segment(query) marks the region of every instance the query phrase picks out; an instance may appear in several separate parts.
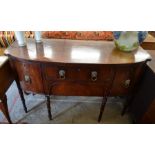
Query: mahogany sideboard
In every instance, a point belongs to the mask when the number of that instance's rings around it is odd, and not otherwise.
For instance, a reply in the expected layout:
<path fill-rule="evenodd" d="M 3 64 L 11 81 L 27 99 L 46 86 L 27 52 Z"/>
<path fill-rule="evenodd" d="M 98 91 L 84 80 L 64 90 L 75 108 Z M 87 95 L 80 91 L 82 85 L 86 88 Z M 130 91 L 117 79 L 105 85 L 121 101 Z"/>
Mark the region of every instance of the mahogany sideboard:
<path fill-rule="evenodd" d="M 126 53 L 122 52 L 115 48 L 114 42 L 102 41 L 81 41 L 77 40 L 57 39 L 43 39 L 42 43 L 35 43 L 35 40 L 31 39 L 27 39 L 27 45 L 24 47 L 19 47 L 16 41 L 4 52 L 8 55 L 13 69 L 23 90 L 24 91 L 42 94 L 46 95 L 47 101 L 47 106 L 49 119 L 53 119 L 52 118 L 50 103 L 50 95 L 80 96 L 99 96 L 103 97 L 99 115 L 98 120 L 99 122 L 101 120 L 104 109 L 108 96 L 114 96 L 133 95 L 136 90 L 138 84 L 145 69 L 147 61 L 151 59 L 150 55 L 145 50 L 140 47 L 136 50 L 130 53 Z"/>

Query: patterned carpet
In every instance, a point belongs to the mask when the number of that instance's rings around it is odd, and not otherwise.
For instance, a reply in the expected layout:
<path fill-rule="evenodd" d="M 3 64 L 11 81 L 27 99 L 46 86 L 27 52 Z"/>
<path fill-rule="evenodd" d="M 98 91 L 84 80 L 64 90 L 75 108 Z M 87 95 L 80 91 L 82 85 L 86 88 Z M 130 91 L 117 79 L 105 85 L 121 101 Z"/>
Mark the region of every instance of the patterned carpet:
<path fill-rule="evenodd" d="M 46 101 L 44 96 L 40 95 L 33 95 L 31 94 L 27 96 L 25 96 L 26 102 L 27 107 L 29 111 L 27 114 L 24 112 L 20 97 L 19 96 L 16 85 L 14 82 L 13 84 L 7 92 L 8 104 L 11 118 L 13 122 L 18 124 L 22 123 L 35 124 L 98 124 L 97 120 L 102 99 L 101 97 L 75 97 L 69 96 L 71 97 L 63 96 L 51 96 L 51 103 L 53 118 L 54 119 L 50 121 L 48 118 L 48 115 L 46 105 Z M 102 119 L 101 124 L 124 124 L 131 123 L 130 115 L 126 114 L 122 117 L 121 114 L 120 116 L 123 105 L 124 101 L 125 100 L 118 97 L 110 97 L 105 108 Z M 7 123 L 6 119 L 0 111 L 0 122 L 3 123 Z"/>

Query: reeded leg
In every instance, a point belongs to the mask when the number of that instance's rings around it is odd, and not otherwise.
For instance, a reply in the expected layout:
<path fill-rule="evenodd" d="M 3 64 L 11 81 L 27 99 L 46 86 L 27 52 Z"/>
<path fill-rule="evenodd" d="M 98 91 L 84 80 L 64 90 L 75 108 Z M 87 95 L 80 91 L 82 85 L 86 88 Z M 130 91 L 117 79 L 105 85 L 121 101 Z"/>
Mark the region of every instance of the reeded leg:
<path fill-rule="evenodd" d="M 7 118 L 8 122 L 12 124 L 12 122 L 10 118 L 9 111 L 8 111 L 7 98 L 5 94 L 4 99 L 3 97 L 1 104 L 0 102 L 1 106 L 1 109 L 6 118 Z"/>
<path fill-rule="evenodd" d="M 48 113 L 49 120 L 52 120 L 51 108 L 50 103 L 50 96 L 48 95 L 46 96 L 47 102 L 46 101 Z"/>
<path fill-rule="evenodd" d="M 103 97 L 102 104 L 101 103 L 100 113 L 98 118 L 98 122 L 100 122 L 101 121 L 103 112 L 107 101 L 107 97 Z"/>
<path fill-rule="evenodd" d="M 17 85 L 20 96 L 20 98 L 21 98 L 24 109 L 25 112 L 27 113 L 28 112 L 27 109 L 24 96 L 22 89 L 18 80 L 15 80 Z"/>

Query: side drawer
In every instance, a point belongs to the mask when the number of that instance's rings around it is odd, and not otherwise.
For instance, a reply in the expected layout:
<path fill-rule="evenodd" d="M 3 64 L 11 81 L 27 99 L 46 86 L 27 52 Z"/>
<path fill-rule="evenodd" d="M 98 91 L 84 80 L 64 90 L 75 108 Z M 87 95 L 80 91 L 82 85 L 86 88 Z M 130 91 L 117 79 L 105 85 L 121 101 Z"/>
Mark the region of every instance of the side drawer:
<path fill-rule="evenodd" d="M 116 74 L 113 85 L 111 92 L 111 94 L 115 96 L 116 95 L 125 95 L 131 93 L 132 93 L 135 88 L 137 83 L 140 79 L 141 74 L 143 70 L 143 63 L 140 64 L 132 65 L 117 66 L 116 70 Z"/>
<path fill-rule="evenodd" d="M 37 93 L 44 93 L 43 84 L 41 76 L 41 72 L 40 65 L 36 63 L 24 62 L 18 61 L 14 61 L 14 63 L 18 76 L 19 79 L 23 90 L 28 91 L 34 92 Z"/>

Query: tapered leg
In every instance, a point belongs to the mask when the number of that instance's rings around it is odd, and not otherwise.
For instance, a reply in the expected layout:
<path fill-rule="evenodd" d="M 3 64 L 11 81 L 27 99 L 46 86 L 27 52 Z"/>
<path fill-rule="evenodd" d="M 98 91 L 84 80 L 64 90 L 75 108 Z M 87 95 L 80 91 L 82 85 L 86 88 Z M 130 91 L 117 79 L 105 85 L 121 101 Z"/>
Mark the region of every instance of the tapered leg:
<path fill-rule="evenodd" d="M 49 120 L 52 120 L 51 108 L 50 103 L 50 96 L 48 94 L 46 97 L 47 99 L 47 103 L 46 101 L 48 113 Z"/>
<path fill-rule="evenodd" d="M 102 104 L 101 103 L 100 113 L 98 118 L 98 122 L 100 122 L 102 117 L 103 112 L 107 101 L 107 97 L 103 97 Z"/>
<path fill-rule="evenodd" d="M 18 90 L 20 95 L 20 99 L 21 98 L 24 109 L 25 112 L 27 113 L 28 112 L 27 109 L 24 96 L 22 89 L 18 80 L 15 80 L 17 85 Z"/>
<path fill-rule="evenodd" d="M 125 104 L 121 113 L 122 117 L 128 109 L 130 105 L 132 102 L 133 96 L 127 96 L 126 104 Z"/>
<path fill-rule="evenodd" d="M 125 104 L 121 113 L 121 116 L 125 116 L 124 115 L 128 107 L 127 103 L 126 106 Z"/>
<path fill-rule="evenodd" d="M 7 118 L 8 122 L 12 124 L 12 122 L 10 118 L 9 111 L 8 111 L 7 98 L 5 94 L 4 99 L 3 97 L 1 104 L 0 102 L 1 106 L 1 109 L 6 118 Z"/>

